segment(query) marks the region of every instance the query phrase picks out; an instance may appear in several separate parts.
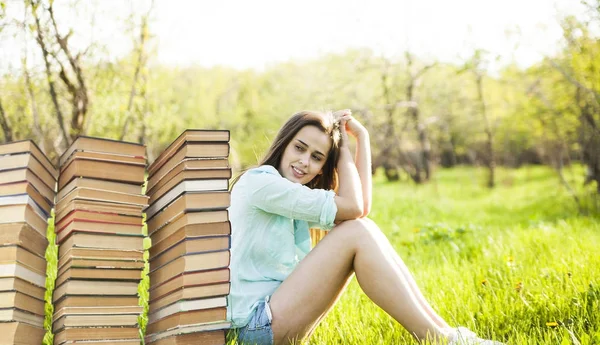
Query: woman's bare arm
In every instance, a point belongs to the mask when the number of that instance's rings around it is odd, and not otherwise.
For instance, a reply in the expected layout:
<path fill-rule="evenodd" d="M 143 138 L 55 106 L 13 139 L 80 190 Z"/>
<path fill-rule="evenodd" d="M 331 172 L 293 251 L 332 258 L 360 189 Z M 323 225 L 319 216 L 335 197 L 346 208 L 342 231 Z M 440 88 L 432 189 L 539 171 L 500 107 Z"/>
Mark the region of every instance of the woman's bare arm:
<path fill-rule="evenodd" d="M 348 137 L 345 125 L 347 119 L 340 119 L 340 129 L 342 136 L 339 160 L 337 166 L 339 181 L 338 193 L 335 198 L 335 202 L 338 209 L 335 220 L 337 222 L 347 220 L 360 218 L 364 213 L 364 207 L 360 176 L 348 145 Z"/>
<path fill-rule="evenodd" d="M 372 170 L 370 142 L 370 137 L 368 131 L 366 130 L 357 136 L 356 151 L 355 161 L 357 170 L 360 177 L 362 191 L 363 207 L 363 212 L 360 218 L 365 217 L 370 213 L 372 202 Z M 356 121 L 354 118 L 352 122 Z"/>
<path fill-rule="evenodd" d="M 367 129 L 357 120 L 352 116 L 350 110 L 344 110 L 337 113 L 341 115 L 340 120 L 346 123 L 345 128 L 347 132 L 356 139 L 355 165 L 360 178 L 360 189 L 362 194 L 363 206 L 363 212 L 359 218 L 366 217 L 370 212 L 372 201 L 372 177 L 370 140 L 370 136 Z"/>

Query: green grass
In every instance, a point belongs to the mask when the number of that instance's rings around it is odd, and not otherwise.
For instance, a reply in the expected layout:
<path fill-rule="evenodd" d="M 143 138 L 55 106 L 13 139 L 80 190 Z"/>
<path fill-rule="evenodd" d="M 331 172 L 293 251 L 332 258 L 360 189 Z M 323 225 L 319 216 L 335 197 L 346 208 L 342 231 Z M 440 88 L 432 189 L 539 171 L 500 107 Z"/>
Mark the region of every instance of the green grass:
<path fill-rule="evenodd" d="M 545 167 L 526 167 L 516 170 L 498 169 L 498 187 L 492 190 L 484 188 L 486 170 L 475 168 L 460 168 L 436 171 L 434 180 L 421 187 L 407 182 L 387 183 L 379 175 L 375 177 L 373 206 L 370 216 L 386 234 L 415 277 L 424 294 L 439 313 L 451 324 L 469 327 L 481 335 L 514 344 L 600 344 L 600 217 L 582 215 L 572 198 L 560 184 L 554 172 Z M 354 279 L 338 303 L 317 329 L 309 344 L 417 344 L 405 330 L 365 296 Z M 51 246 L 48 250 L 49 269 L 47 285 L 50 293 L 56 270 L 56 249 Z M 565 175 L 582 196 L 587 192 L 581 188 L 581 169 L 576 168 Z M 141 304 L 147 303 L 146 279 L 140 286 Z M 45 343 L 51 344 L 49 333 Z M 145 317 L 141 322 L 145 329 Z"/>
<path fill-rule="evenodd" d="M 486 170 L 470 168 L 437 171 L 435 181 L 422 187 L 406 183 L 388 183 L 376 179 L 371 217 L 388 237 L 414 275 L 424 294 L 439 313 L 452 325 L 464 325 L 484 336 L 515 344 L 576 344 L 569 334 L 574 335 L 581 344 L 600 344 L 600 218 L 580 216 L 573 199 L 560 184 L 554 172 L 546 168 L 528 167 L 518 170 L 498 170 L 498 188 L 490 190 L 484 187 Z M 364 344 L 367 338 L 369 344 L 407 344 L 416 343 L 408 333 L 384 312 L 368 300 L 354 280 L 336 306 L 316 330 L 309 344 Z M 577 179 L 571 184 L 580 186 L 581 180 Z M 577 171 L 567 177 L 579 176 Z"/>

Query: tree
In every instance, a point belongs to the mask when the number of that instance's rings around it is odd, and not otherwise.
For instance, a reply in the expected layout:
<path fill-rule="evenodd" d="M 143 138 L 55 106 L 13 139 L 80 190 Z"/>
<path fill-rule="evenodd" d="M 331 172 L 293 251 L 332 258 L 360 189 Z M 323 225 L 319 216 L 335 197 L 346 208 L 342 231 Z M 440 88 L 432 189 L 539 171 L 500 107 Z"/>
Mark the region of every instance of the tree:
<path fill-rule="evenodd" d="M 483 81 L 485 74 L 485 61 L 483 56 L 485 53 L 483 50 L 477 49 L 469 61 L 465 63 L 462 70 L 459 73 L 467 71 L 471 72 L 475 79 L 477 94 L 477 99 L 479 108 L 478 111 L 483 120 L 484 126 L 484 130 L 486 137 L 485 148 L 485 152 L 483 157 L 484 163 L 488 169 L 488 177 L 487 186 L 492 189 L 495 185 L 495 167 L 496 163 L 494 147 L 494 133 L 491 126 L 488 112 L 484 95 Z"/>
<path fill-rule="evenodd" d="M 406 88 L 406 100 L 412 105 L 407 108 L 407 112 L 412 120 L 417 134 L 420 145 L 419 159 L 416 165 L 416 170 L 414 174 L 413 180 L 417 183 L 428 181 L 431 177 L 431 145 L 428 138 L 426 124 L 422 119 L 419 104 L 416 100 L 416 98 L 414 90 L 423 74 L 436 65 L 435 63 L 427 65 L 413 72 L 413 68 L 414 58 L 410 52 L 406 52 L 405 54 L 407 62 L 407 71 L 409 76 Z M 423 177 L 421 173 L 422 169 L 424 173 Z"/>
<path fill-rule="evenodd" d="M 41 50 L 45 67 L 47 81 L 59 128 L 63 140 L 62 147 L 66 148 L 75 138 L 84 132 L 84 126 L 89 105 L 88 91 L 81 61 L 82 53 L 72 54 L 68 41 L 73 33 L 72 29 L 66 34 L 61 34 L 54 13 L 54 1 L 49 1 L 47 5 L 43 4 L 41 0 L 31 0 L 28 4 L 35 21 L 36 35 L 36 40 Z M 67 91 L 70 97 L 71 114 L 68 129 L 59 97 L 58 88 L 54 71 L 55 67 L 58 71 L 58 77 Z M 47 20 L 42 22 L 43 18 Z"/>
<path fill-rule="evenodd" d="M 6 116 L 4 108 L 2 105 L 2 101 L 0 98 L 0 125 L 2 128 L 4 136 L 4 142 L 11 142 L 13 139 L 12 130 Z"/>
<path fill-rule="evenodd" d="M 0 99 L 0 125 L 2 128 L 4 136 L 4 141 L 9 142 L 13 140 L 12 130 L 10 125 L 2 103 L 2 99 Z M 4 25 L 4 19 L 6 16 L 6 5 L 4 1 L 0 1 L 0 20 L 2 20 L 0 27 L 0 32 L 2 32 Z"/>
<path fill-rule="evenodd" d="M 564 82 L 572 86 L 573 93 L 572 95 L 573 103 L 577 108 L 577 117 L 579 121 L 578 136 L 578 142 L 581 148 L 582 159 L 587 168 L 585 183 L 596 182 L 596 193 L 600 195 L 600 86 L 600 80 L 598 76 L 600 71 L 600 63 L 597 58 L 600 54 L 600 44 L 596 38 L 592 37 L 589 26 L 593 23 L 586 24 L 579 22 L 573 17 L 568 17 L 563 22 L 564 37 L 567 44 L 562 57 L 559 59 L 547 58 L 548 63 L 562 75 Z M 596 25 L 600 24 L 600 1 L 584 1 L 596 21 Z"/>
<path fill-rule="evenodd" d="M 143 107 L 139 112 L 141 115 L 137 117 L 140 128 L 137 141 L 142 144 L 144 140 L 145 124 L 144 115 L 147 111 L 148 100 L 146 98 L 148 76 L 146 75 L 148 58 L 147 48 L 148 40 L 150 35 L 149 28 L 149 18 L 154 6 L 154 1 L 152 1 L 147 12 L 142 16 L 139 31 L 139 40 L 135 44 L 135 49 L 137 57 L 135 65 L 133 77 L 125 114 L 125 122 L 118 140 L 123 140 L 129 130 L 129 123 L 135 119 L 132 113 L 135 98 L 138 93 L 142 99 Z M 142 79 L 140 84 L 140 79 Z"/>

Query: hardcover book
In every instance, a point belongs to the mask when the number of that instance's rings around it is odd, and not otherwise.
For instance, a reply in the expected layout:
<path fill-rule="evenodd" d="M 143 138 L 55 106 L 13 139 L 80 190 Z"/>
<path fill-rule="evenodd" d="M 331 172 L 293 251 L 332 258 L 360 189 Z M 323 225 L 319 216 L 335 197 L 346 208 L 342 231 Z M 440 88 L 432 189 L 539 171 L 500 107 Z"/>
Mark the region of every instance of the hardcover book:
<path fill-rule="evenodd" d="M 177 153 L 187 143 L 228 143 L 230 139 L 230 132 L 227 130 L 209 130 L 187 129 L 167 147 L 155 160 L 148 169 L 150 175 L 155 173 L 163 164 Z M 207 157 L 209 156 L 200 154 L 196 156 Z M 179 161 L 182 159 L 176 159 Z"/>

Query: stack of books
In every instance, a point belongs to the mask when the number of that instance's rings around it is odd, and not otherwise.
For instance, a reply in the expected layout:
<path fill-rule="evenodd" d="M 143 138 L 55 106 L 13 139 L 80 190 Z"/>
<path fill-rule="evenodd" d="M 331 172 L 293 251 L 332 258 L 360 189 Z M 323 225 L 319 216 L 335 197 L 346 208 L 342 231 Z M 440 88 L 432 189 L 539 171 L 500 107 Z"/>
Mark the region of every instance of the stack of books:
<path fill-rule="evenodd" d="M 55 210 L 55 230 L 58 249 L 58 270 L 53 299 L 55 308 L 53 318 L 54 345 L 69 344 L 85 341 L 101 344 L 139 345 L 140 337 L 138 318 L 142 311 L 138 301 L 138 288 L 144 267 L 143 254 L 143 210 L 148 204 L 148 197 L 142 194 L 142 186 L 145 180 L 146 159 L 144 145 L 89 137 L 78 137 L 60 158 L 60 172 Z"/>
<path fill-rule="evenodd" d="M 57 169 L 32 141 L 19 141 L 0 146 L 0 336 L 2 344 L 41 344 L 45 331 L 43 327 L 45 310 L 44 304 L 46 272 L 47 263 L 44 255 L 49 242 L 46 238 L 48 223 L 55 198 L 55 188 L 58 175 Z"/>
<path fill-rule="evenodd" d="M 226 320 L 226 298 L 230 290 L 230 238 L 231 230 L 227 209 L 231 203 L 228 185 L 231 173 L 228 162 L 230 133 L 224 130 L 186 130 L 150 165 L 147 189 L 150 204 L 146 211 L 148 230 L 152 244 L 149 251 L 150 273 L 149 310 L 146 334 L 146 344 L 164 345 L 169 344 L 201 344 L 214 345 L 225 344 L 225 330 L 231 326 Z"/>

